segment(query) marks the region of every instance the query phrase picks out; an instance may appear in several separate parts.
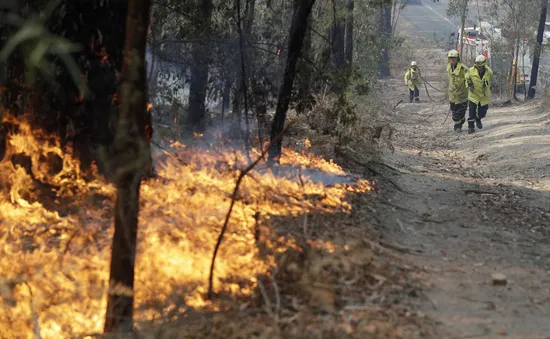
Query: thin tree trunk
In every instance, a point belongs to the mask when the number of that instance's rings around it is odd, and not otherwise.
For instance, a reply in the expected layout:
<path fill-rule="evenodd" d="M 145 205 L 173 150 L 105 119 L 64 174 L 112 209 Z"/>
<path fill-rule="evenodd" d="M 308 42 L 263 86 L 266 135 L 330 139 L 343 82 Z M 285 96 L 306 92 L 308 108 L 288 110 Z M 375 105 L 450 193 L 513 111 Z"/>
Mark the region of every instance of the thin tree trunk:
<path fill-rule="evenodd" d="M 537 78 L 538 76 L 539 64 L 541 52 L 545 25 L 547 13 L 548 0 L 541 0 L 541 11 L 537 36 L 537 44 L 535 50 L 532 67 L 529 87 L 528 98 L 530 99 L 534 98 L 536 90 Z"/>
<path fill-rule="evenodd" d="M 332 42 L 332 55 L 334 67 L 336 71 L 342 68 L 345 63 L 345 29 L 343 23 L 339 21 L 336 17 L 336 9 L 334 9 L 334 22 L 331 30 Z"/>
<path fill-rule="evenodd" d="M 463 52 L 464 32 L 464 28 L 466 20 L 468 7 L 467 9 L 468 0 L 464 0 L 463 6 L 461 12 L 461 17 L 460 15 L 461 20 L 460 35 L 460 39 L 459 43 L 460 49 L 460 59 L 463 60 Z"/>
<path fill-rule="evenodd" d="M 310 99 L 312 67 L 307 60 L 311 60 L 312 38 L 312 32 L 310 27 L 312 23 L 312 15 L 309 15 L 307 22 L 307 29 L 303 45 L 301 63 L 303 66 L 298 71 L 298 85 L 297 112 L 303 113 L 307 110 L 312 108 L 312 97 Z"/>
<path fill-rule="evenodd" d="M 130 331 L 133 326 L 134 274 L 137 239 L 140 183 L 146 165 L 150 157 L 150 149 L 147 141 L 146 130 L 147 121 L 145 52 L 151 0 L 130 0 L 126 24 L 126 39 L 124 47 L 124 60 L 120 85 L 121 104 L 113 154 L 116 173 L 115 182 L 117 189 L 117 199 L 115 209 L 115 229 L 112 247 L 110 273 L 109 291 L 104 332 L 113 332 Z"/>
<path fill-rule="evenodd" d="M 241 93 L 243 99 L 246 130 L 243 137 L 244 139 L 244 143 L 247 154 L 249 157 L 249 141 L 250 125 L 249 120 L 248 85 L 247 87 L 248 76 L 246 72 L 246 66 L 248 54 L 245 48 L 245 42 L 250 37 L 254 18 L 255 0 L 247 0 L 244 18 L 245 16 L 244 26 L 240 15 L 241 9 L 241 4 L 240 0 L 236 0 L 237 4 L 238 20 L 237 20 L 239 39 L 240 62 L 239 85 L 239 93 Z M 261 133 L 258 129 L 260 141 L 261 139 Z"/>
<path fill-rule="evenodd" d="M 288 55 L 284 73 L 283 83 L 280 90 L 278 100 L 276 111 L 272 125 L 271 132 L 271 143 L 269 153 L 269 161 L 274 162 L 280 158 L 282 146 L 282 138 L 276 139 L 283 131 L 290 100 L 291 98 L 291 93 L 296 73 L 296 66 L 300 55 L 307 26 L 307 20 L 309 16 L 315 0 L 302 0 L 296 2 L 295 9 L 289 35 Z"/>
<path fill-rule="evenodd" d="M 202 133 L 205 128 L 206 107 L 205 106 L 206 95 L 208 84 L 209 62 L 209 45 L 206 41 L 210 30 L 213 6 L 212 0 L 202 0 L 201 12 L 201 16 L 198 23 L 196 23 L 199 33 L 202 38 L 200 42 L 193 48 L 192 56 L 193 62 L 191 81 L 189 92 L 189 106 L 186 124 L 188 128 L 197 132 Z"/>
<path fill-rule="evenodd" d="M 352 65 L 353 53 L 353 33 L 354 25 L 353 20 L 354 4 L 354 0 L 348 0 L 348 13 L 346 25 L 346 48 L 345 55 L 347 65 L 350 69 Z"/>
<path fill-rule="evenodd" d="M 391 23 L 392 27 L 393 27 L 396 14 L 397 4 L 397 0 L 392 0 L 391 3 Z"/>
<path fill-rule="evenodd" d="M 345 89 L 345 84 L 346 80 L 341 71 L 345 64 L 345 23 L 337 17 L 336 1 L 332 1 L 333 19 L 333 23 L 331 28 L 332 56 L 333 69 L 335 78 L 333 81 L 333 91 L 338 95 L 342 94 Z"/>
<path fill-rule="evenodd" d="M 515 59 L 516 61 L 514 69 L 513 84 L 513 97 L 516 101 L 520 100 L 517 97 L 517 77 L 519 65 L 519 45 L 520 43 L 519 34 L 515 42 Z"/>

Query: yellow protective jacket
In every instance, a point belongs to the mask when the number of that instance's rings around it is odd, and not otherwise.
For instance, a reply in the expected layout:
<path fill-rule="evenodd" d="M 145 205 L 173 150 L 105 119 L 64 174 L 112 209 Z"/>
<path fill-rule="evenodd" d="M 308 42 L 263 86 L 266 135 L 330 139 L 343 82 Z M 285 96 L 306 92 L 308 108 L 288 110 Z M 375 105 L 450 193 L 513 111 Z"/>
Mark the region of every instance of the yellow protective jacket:
<path fill-rule="evenodd" d="M 471 67 L 466 75 L 466 87 L 470 79 L 473 83 L 474 88 L 469 90 L 468 96 L 468 100 L 476 104 L 480 104 L 482 107 L 490 103 L 491 93 L 491 88 L 490 88 L 493 75 L 493 72 L 489 66 L 485 66 L 486 70 L 483 78 L 480 78 L 479 72 L 475 66 Z"/>
<path fill-rule="evenodd" d="M 410 67 L 408 71 L 406 73 L 403 80 L 407 81 L 410 90 L 414 90 L 415 86 L 419 88 L 422 83 L 422 79 L 420 69 L 418 66 L 415 71 L 412 67 Z"/>
<path fill-rule="evenodd" d="M 450 62 L 447 66 L 448 82 L 449 83 L 448 88 L 449 101 L 455 104 L 465 103 L 468 99 L 468 88 L 466 84 L 466 75 L 468 72 L 468 68 L 460 61 L 458 61 L 454 70 L 452 68 Z"/>

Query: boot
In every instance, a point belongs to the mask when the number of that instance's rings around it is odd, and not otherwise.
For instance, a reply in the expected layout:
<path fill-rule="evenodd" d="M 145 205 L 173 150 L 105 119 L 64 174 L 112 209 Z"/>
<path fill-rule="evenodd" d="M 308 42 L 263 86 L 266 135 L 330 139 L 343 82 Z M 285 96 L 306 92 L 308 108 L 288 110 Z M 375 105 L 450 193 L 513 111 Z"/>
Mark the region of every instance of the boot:
<path fill-rule="evenodd" d="M 482 129 L 483 127 L 483 123 L 482 125 L 481 119 L 477 118 L 475 122 L 478 129 Z"/>
<path fill-rule="evenodd" d="M 419 99 L 417 96 L 415 99 L 416 104 L 417 103 L 419 103 Z"/>
<path fill-rule="evenodd" d="M 413 102 L 413 98 L 411 96 L 410 101 L 411 104 Z"/>
<path fill-rule="evenodd" d="M 473 128 L 469 128 L 468 130 L 468 134 L 473 134 L 475 131 L 475 129 Z"/>
<path fill-rule="evenodd" d="M 454 127 L 454 131 L 457 133 L 461 133 L 462 131 L 462 126 L 458 125 L 455 125 Z"/>

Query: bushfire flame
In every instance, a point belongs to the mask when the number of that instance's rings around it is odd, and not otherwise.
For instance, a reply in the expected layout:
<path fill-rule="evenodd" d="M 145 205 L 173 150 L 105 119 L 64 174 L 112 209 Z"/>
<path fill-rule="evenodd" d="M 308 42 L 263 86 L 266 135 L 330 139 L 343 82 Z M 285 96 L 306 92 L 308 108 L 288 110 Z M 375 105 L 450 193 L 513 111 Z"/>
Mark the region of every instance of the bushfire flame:
<path fill-rule="evenodd" d="M 57 141 L 32 130 L 27 123 L 11 121 L 18 124 L 17 133 L 8 135 L 6 153 L 0 164 L 0 332 L 6 338 L 27 338 L 39 331 L 42 338 L 61 338 L 96 333 L 102 331 L 106 300 L 115 189 L 100 179 L 84 180 L 78 162 L 64 152 Z M 174 154 L 160 153 L 155 159 L 159 177 L 142 184 L 139 226 L 139 244 L 136 272 L 136 327 L 143 328 L 155 325 L 155 319 L 172 319 L 188 308 L 216 308 L 204 299 L 213 247 L 227 213 L 238 169 L 247 158 L 235 152 L 198 151 L 181 144 L 173 143 Z M 369 191 L 371 187 L 369 182 L 360 180 L 351 185 L 340 184 L 329 186 L 298 178 L 283 178 L 268 171 L 257 170 L 244 179 L 216 265 L 214 289 L 237 298 L 249 296 L 254 287 L 257 274 L 266 272 L 273 263 L 272 258 L 259 256 L 256 234 L 259 222 L 268 225 L 270 216 L 294 216 L 313 211 L 348 211 L 352 207 L 344 200 L 348 192 Z M 345 174 L 336 164 L 285 148 L 281 163 L 312 167 L 329 174 Z M 292 240 L 267 233 L 262 237 L 274 251 L 292 245 Z"/>

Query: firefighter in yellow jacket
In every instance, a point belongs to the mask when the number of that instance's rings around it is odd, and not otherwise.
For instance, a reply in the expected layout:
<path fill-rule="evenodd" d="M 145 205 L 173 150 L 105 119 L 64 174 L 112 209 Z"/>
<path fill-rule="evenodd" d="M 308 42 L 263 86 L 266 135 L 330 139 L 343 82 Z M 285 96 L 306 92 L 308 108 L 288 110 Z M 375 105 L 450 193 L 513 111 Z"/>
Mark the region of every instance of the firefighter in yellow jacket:
<path fill-rule="evenodd" d="M 414 97 L 415 102 L 419 102 L 419 87 L 422 82 L 421 74 L 420 70 L 415 61 L 412 61 L 409 69 L 406 73 L 404 77 L 405 84 L 409 87 L 409 99 L 412 104 Z"/>
<path fill-rule="evenodd" d="M 447 76 L 448 74 L 448 92 L 450 104 L 450 108 L 452 113 L 452 118 L 454 122 L 454 129 L 457 133 L 462 131 L 462 127 L 465 122 L 465 116 L 468 105 L 468 88 L 466 85 L 465 77 L 468 72 L 468 68 L 461 62 L 458 51 L 452 50 L 448 52 Z"/>
<path fill-rule="evenodd" d="M 470 134 L 475 132 L 474 123 L 478 129 L 482 129 L 483 125 L 481 120 L 486 116 L 491 96 L 491 83 L 493 75 L 493 71 L 486 64 L 486 58 L 482 55 L 478 55 L 475 60 L 475 66 L 471 67 L 466 75 L 466 84 L 469 89 L 468 98 L 469 104 L 468 133 Z"/>

